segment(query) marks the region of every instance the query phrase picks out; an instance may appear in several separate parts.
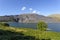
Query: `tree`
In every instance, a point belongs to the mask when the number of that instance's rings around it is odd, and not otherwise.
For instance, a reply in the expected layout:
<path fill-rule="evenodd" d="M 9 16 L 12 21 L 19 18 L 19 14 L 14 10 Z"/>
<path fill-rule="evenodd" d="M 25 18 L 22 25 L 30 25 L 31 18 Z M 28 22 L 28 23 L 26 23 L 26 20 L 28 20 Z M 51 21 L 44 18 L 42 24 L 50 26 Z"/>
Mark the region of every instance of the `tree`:
<path fill-rule="evenodd" d="M 39 23 L 38 21 L 37 28 L 38 30 L 42 31 L 46 31 L 47 29 L 47 23 L 43 22 L 45 21 L 40 21 Z"/>

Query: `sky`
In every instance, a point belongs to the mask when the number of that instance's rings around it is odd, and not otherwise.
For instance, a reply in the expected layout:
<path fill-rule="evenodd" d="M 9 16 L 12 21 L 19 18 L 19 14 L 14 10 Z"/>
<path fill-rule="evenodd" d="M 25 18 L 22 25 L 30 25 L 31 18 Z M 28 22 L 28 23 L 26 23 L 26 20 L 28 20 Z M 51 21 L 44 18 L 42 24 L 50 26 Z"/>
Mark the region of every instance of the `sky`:
<path fill-rule="evenodd" d="M 60 14 L 60 0 L 0 0 L 0 16 L 7 15 L 18 15 L 26 13 L 26 14 L 35 13 L 41 15 L 47 15 L 45 16 L 53 14 L 58 14 L 56 13 Z"/>

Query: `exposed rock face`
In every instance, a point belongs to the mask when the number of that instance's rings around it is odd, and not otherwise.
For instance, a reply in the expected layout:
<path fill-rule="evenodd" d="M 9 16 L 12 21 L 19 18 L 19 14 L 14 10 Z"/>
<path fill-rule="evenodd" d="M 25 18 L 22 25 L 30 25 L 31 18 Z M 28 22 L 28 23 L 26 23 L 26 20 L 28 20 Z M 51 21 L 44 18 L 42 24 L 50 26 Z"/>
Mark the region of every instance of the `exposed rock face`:
<path fill-rule="evenodd" d="M 0 16 L 0 22 L 15 22 L 17 18 L 17 16 L 15 15 L 11 15 L 9 16 Z"/>
<path fill-rule="evenodd" d="M 32 14 L 20 14 L 22 15 L 18 15 L 6 16 L 0 16 L 0 23 L 1 21 L 4 22 L 15 22 L 28 23 L 36 23 L 40 21 L 44 21 L 50 23 L 51 23 L 55 22 L 53 23 L 60 22 L 60 20 L 55 19 L 57 18 L 43 16 L 44 15 Z"/>
<path fill-rule="evenodd" d="M 56 19 L 51 17 L 47 17 L 42 15 L 34 14 L 21 14 L 23 15 L 19 15 L 19 20 L 20 18 L 19 22 L 28 23 L 36 23 L 40 21 L 43 21 L 51 23 L 53 22 L 57 23 L 55 22 L 60 22 L 60 21 Z"/>
<path fill-rule="evenodd" d="M 19 18 L 20 19 L 19 22 L 28 23 L 33 23 L 38 22 L 38 21 L 40 17 L 45 17 L 40 15 L 34 14 L 23 14 L 25 15 L 20 15 Z"/>
<path fill-rule="evenodd" d="M 13 21 L 12 18 L 13 17 L 7 16 L 0 16 L 0 22 L 4 22 Z"/>

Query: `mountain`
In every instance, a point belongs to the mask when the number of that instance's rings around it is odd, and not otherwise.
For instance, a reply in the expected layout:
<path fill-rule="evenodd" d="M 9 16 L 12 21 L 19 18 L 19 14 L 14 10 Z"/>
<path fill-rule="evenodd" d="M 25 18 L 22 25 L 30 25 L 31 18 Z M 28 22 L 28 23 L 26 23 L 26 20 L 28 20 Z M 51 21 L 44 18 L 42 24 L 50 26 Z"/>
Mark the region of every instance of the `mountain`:
<path fill-rule="evenodd" d="M 4 22 L 14 22 L 27 23 L 36 23 L 40 21 L 44 21 L 48 23 L 53 23 L 60 22 L 60 20 L 57 20 L 56 18 L 45 16 L 36 14 L 30 13 L 32 14 L 24 14 L 16 15 L 4 16 L 0 16 L 0 23 L 1 21 Z"/>
<path fill-rule="evenodd" d="M 49 15 L 49 17 L 55 18 L 59 20 L 60 20 L 60 14 L 51 14 L 53 15 Z"/>
<path fill-rule="evenodd" d="M 8 15 L 10 16 L 6 15 L 4 16 L 0 16 L 0 22 L 15 22 L 18 16 L 19 15 Z"/>
<path fill-rule="evenodd" d="M 59 22 L 60 22 L 60 21 L 56 19 L 51 17 L 47 17 L 42 15 L 35 14 L 31 13 L 33 14 L 23 14 L 19 15 L 19 22 L 28 23 L 36 23 L 40 21 L 44 21 L 48 23 L 52 23 L 55 22 L 53 23 Z"/>

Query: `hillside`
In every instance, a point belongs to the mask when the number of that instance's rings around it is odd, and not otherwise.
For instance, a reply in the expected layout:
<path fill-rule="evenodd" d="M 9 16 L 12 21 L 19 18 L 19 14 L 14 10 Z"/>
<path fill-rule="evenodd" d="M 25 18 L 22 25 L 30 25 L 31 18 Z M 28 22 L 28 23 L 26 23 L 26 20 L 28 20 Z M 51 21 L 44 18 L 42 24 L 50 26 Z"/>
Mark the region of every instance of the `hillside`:
<path fill-rule="evenodd" d="M 16 15 L 4 16 L 0 16 L 0 22 L 14 22 L 27 23 L 36 23 L 42 20 L 43 21 L 47 22 L 48 23 L 55 23 L 60 22 L 60 20 L 56 19 L 58 18 L 49 17 L 41 15 L 30 13 L 32 14 L 24 14 Z"/>
<path fill-rule="evenodd" d="M 42 15 L 34 14 L 22 14 L 18 16 L 19 18 L 19 22 L 28 23 L 36 23 L 42 20 L 43 21 L 50 23 L 53 23 L 60 22 L 60 21 L 56 19 L 51 17 L 47 17 Z"/>
<path fill-rule="evenodd" d="M 60 32 L 47 31 L 33 30 L 35 29 L 27 28 L 18 28 L 5 26 L 1 25 L 1 22 L 0 24 L 0 40 L 46 40 L 44 39 L 49 40 L 59 40 L 60 38 Z"/>
<path fill-rule="evenodd" d="M 49 15 L 49 17 L 52 17 L 57 19 L 60 20 L 60 14 L 51 14 L 53 15 Z"/>

